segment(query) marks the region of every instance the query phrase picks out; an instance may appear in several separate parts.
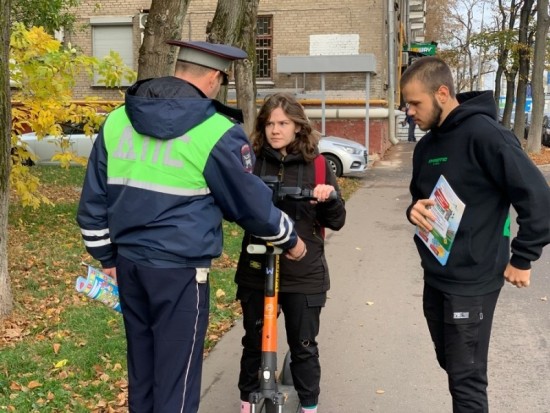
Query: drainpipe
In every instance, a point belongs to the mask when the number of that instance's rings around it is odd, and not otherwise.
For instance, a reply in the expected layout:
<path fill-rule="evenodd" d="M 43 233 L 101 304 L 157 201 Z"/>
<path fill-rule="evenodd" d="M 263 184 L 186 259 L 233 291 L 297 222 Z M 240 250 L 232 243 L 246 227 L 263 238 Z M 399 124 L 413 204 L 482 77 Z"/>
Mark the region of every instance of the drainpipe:
<path fill-rule="evenodd" d="M 388 115 L 389 137 L 389 141 L 394 145 L 398 143 L 398 141 L 395 136 L 396 123 L 395 114 L 395 81 L 396 77 L 395 44 L 395 17 L 394 0 L 388 0 L 388 14 L 387 18 L 388 30 L 388 87 L 387 91 L 388 97 Z"/>

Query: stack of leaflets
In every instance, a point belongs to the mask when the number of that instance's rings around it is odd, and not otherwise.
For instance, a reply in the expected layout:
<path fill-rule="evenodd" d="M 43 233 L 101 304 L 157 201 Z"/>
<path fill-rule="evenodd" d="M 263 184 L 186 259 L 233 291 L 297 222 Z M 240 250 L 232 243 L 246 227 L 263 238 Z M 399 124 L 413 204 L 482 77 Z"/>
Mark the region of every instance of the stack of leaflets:
<path fill-rule="evenodd" d="M 97 300 L 121 313 L 121 309 L 119 299 L 118 287 L 115 280 L 98 269 L 84 263 L 82 264 L 88 267 L 88 273 L 86 278 L 82 277 L 77 278 L 75 287 L 77 292 L 82 293 L 93 299 Z"/>
<path fill-rule="evenodd" d="M 435 204 L 431 209 L 436 221 L 432 222 L 433 229 L 429 232 L 421 230 L 417 227 L 416 234 L 424 243 L 429 249 L 435 257 L 442 265 L 446 265 L 465 207 L 465 204 L 460 200 L 443 175 L 441 175 L 436 184 L 429 198 L 434 200 Z"/>

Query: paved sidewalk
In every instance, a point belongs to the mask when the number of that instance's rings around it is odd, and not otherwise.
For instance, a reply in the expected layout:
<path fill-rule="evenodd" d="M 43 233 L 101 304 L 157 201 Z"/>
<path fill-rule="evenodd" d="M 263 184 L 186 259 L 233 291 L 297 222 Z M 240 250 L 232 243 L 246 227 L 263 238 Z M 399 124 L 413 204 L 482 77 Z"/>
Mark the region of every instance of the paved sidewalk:
<path fill-rule="evenodd" d="M 347 223 L 340 232 L 328 232 L 326 251 L 331 274 L 331 288 L 328 302 L 321 315 L 320 356 L 322 371 L 319 413 L 450 413 L 452 409 L 445 373 L 438 367 L 423 315 L 421 299 L 423 284 L 419 258 L 413 242 L 413 228 L 405 218 L 405 211 L 410 201 L 408 190 L 414 144 L 402 142 L 390 149 L 385 160 L 377 161 L 367 172 L 363 185 L 347 203 Z M 550 413 L 550 383 L 547 345 L 550 341 L 548 307 L 536 317 L 534 312 L 546 303 L 539 298 L 547 293 L 533 289 L 520 292 L 505 286 L 498 306 L 494 324 L 489 371 L 491 384 L 489 391 L 491 410 L 500 413 Z M 239 394 L 237 386 L 241 348 L 242 324 L 238 324 L 221 339 L 204 363 L 200 413 L 239 413 Z M 534 268 L 535 273 L 548 277 L 550 258 L 547 250 Z M 283 360 L 285 350 L 284 331 L 281 327 L 279 365 Z M 285 407 L 285 413 L 296 412 L 295 394 Z M 550 169 L 541 168 L 547 177 Z M 515 388 L 519 382 L 522 391 Z M 521 348 L 529 349 L 526 355 Z"/>

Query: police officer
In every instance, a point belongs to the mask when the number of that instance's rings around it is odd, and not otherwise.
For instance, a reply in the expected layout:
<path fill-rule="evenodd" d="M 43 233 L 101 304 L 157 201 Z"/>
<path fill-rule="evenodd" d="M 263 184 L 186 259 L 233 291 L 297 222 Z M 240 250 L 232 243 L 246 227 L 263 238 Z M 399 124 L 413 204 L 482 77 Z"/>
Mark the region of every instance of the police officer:
<path fill-rule="evenodd" d="M 209 312 L 209 290 L 208 275 L 212 260 L 222 253 L 222 219 L 235 222 L 247 231 L 284 249 L 290 259 L 300 260 L 306 253 L 305 245 L 295 232 L 293 223 L 286 214 L 273 206 L 270 189 L 253 172 L 254 155 L 244 131 L 234 120 L 240 113 L 214 100 L 222 84 L 227 84 L 229 67 L 234 60 L 247 58 L 245 52 L 232 46 L 202 42 L 168 41 L 179 48 L 174 76 L 139 81 L 128 89 L 124 104 L 109 114 L 99 133 L 90 156 L 79 206 L 77 219 L 87 251 L 100 262 L 105 273 L 117 278 L 127 341 L 129 392 L 129 409 L 131 413 L 160 412 L 196 413 L 199 405 L 203 347 Z"/>

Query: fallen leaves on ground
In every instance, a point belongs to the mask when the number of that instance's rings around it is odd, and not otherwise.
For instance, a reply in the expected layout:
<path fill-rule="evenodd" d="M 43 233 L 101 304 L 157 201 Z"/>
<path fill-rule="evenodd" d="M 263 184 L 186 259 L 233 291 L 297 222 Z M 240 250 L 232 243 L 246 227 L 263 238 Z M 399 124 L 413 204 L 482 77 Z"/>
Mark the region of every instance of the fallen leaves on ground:
<path fill-rule="evenodd" d="M 540 165 L 546 165 L 550 164 L 550 148 L 546 147 L 542 147 L 541 152 L 538 154 L 529 154 L 529 157 L 532 159 L 535 164 Z"/>

